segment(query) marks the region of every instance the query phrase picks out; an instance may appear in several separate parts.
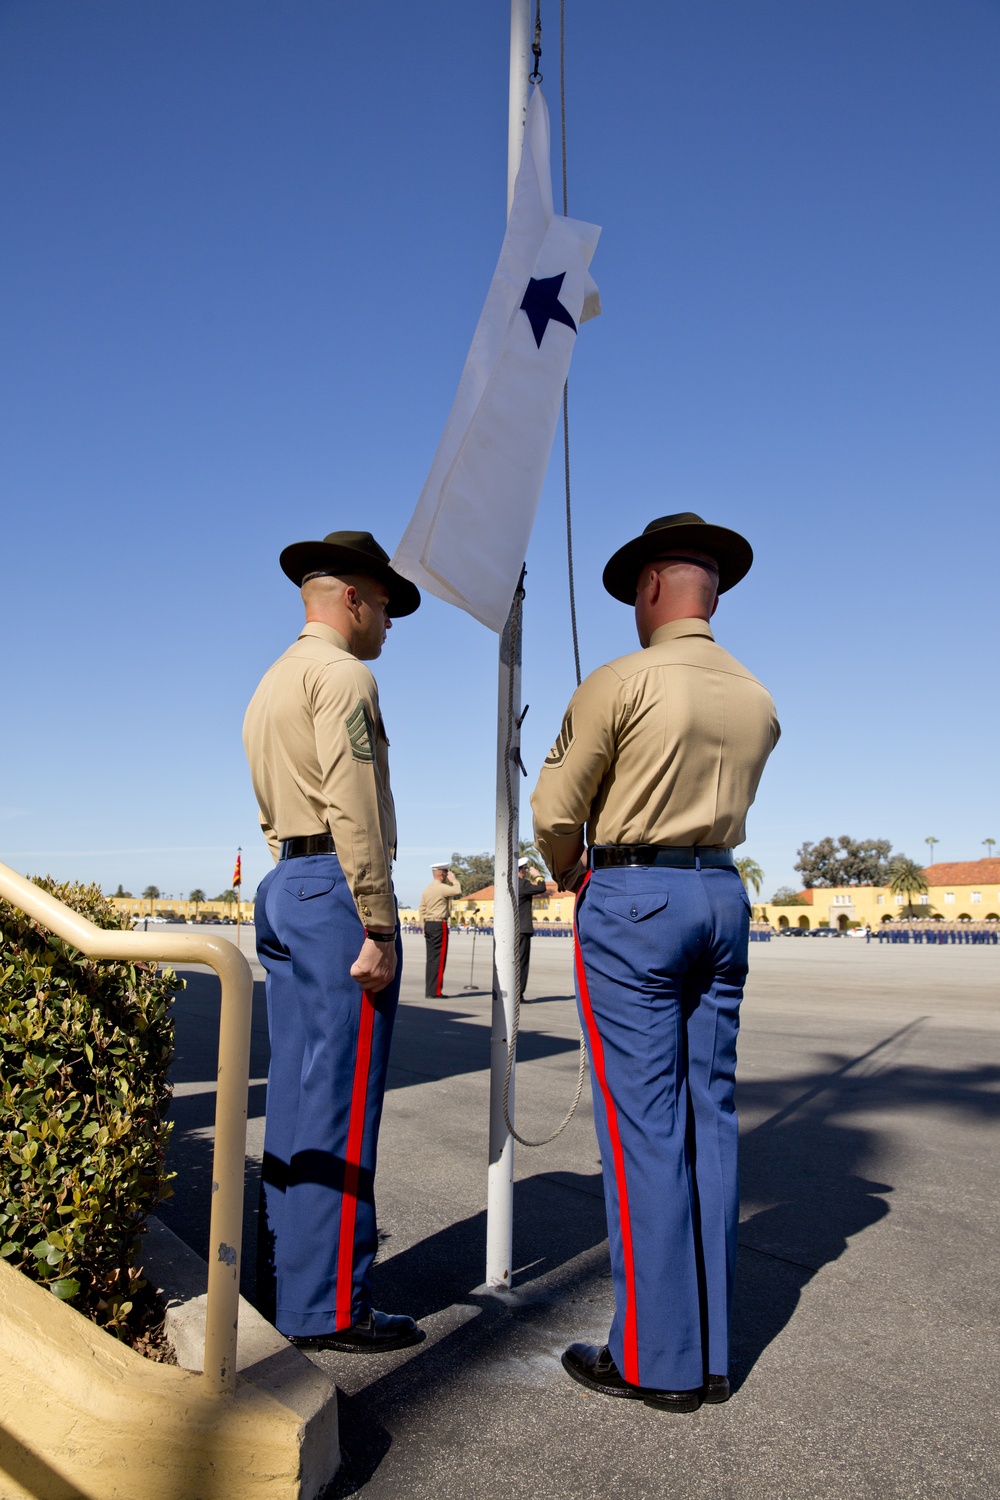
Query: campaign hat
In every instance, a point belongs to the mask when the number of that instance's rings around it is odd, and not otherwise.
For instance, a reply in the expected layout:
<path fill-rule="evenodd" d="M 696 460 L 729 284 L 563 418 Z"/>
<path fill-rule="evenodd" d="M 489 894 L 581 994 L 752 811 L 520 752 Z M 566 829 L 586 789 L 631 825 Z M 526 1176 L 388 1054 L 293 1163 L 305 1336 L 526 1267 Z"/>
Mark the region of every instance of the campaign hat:
<path fill-rule="evenodd" d="M 733 530 L 708 523 L 696 513 L 682 512 L 661 517 L 649 523 L 641 534 L 618 549 L 608 562 L 603 573 L 603 586 L 615 599 L 633 605 L 636 598 L 636 581 L 640 570 L 645 563 L 672 556 L 683 558 L 686 549 L 708 555 L 716 561 L 719 571 L 719 594 L 731 589 L 747 574 L 753 562 L 753 551 L 746 539 Z"/>
<path fill-rule="evenodd" d="M 387 609 L 391 619 L 411 615 L 421 604 L 420 592 L 415 585 L 391 568 L 389 556 L 368 531 L 333 531 L 321 540 L 297 542 L 284 548 L 279 559 L 282 570 L 298 587 L 308 575 L 323 572 L 337 574 L 365 574 L 382 583 L 389 593 Z"/>

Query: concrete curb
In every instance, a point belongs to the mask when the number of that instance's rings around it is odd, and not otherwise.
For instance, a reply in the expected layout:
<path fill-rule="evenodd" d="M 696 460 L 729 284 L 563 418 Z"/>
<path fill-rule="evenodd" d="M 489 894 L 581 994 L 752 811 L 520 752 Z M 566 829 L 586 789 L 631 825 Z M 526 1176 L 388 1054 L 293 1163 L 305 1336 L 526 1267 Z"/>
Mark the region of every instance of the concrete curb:
<path fill-rule="evenodd" d="M 299 1487 L 296 1500 L 316 1500 L 333 1478 L 340 1464 L 337 1389 L 325 1373 L 282 1335 L 242 1296 L 239 1303 L 239 1332 L 236 1369 L 240 1378 L 293 1412 L 301 1419 Z M 203 1369 L 206 1295 L 208 1269 L 204 1260 L 155 1216 L 150 1217 L 144 1236 L 142 1263 L 144 1276 L 156 1287 L 166 1306 L 166 1329 L 181 1368 L 197 1373 Z"/>
<path fill-rule="evenodd" d="M 316 1500 L 338 1468 L 336 1391 L 331 1382 L 244 1303 L 241 1309 L 242 1372 L 234 1396 L 211 1395 L 195 1372 L 146 1360 L 28 1278 L 0 1260 L 0 1495 L 3 1500 L 256 1500 Z M 201 1290 L 191 1299 L 176 1283 L 205 1288 L 208 1268 L 163 1226 L 154 1224 L 148 1241 L 147 1274 L 164 1288 L 184 1357 L 199 1363 L 204 1324 L 197 1311 Z"/>

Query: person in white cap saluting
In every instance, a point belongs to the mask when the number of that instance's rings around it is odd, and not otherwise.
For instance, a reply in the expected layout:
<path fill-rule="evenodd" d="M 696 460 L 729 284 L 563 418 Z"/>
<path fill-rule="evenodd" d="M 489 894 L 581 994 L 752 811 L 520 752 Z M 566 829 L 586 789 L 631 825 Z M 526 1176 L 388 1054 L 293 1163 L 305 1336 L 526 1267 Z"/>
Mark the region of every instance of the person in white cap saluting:
<path fill-rule="evenodd" d="M 448 934 L 451 901 L 462 895 L 461 887 L 446 861 L 431 865 L 433 880 L 422 892 L 417 917 L 423 922 L 426 950 L 425 998 L 441 998 L 448 948 Z"/>

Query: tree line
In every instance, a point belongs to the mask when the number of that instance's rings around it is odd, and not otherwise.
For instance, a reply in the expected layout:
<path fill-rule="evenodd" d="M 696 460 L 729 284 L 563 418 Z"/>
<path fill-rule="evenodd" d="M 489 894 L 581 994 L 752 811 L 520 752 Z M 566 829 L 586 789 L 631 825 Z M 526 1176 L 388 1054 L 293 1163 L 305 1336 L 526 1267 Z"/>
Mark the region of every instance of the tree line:
<path fill-rule="evenodd" d="M 914 897 L 928 891 L 924 866 L 900 851 L 894 852 L 888 839 L 854 839 L 844 834 L 835 838 L 828 836 L 815 842 L 805 841 L 797 851 L 798 858 L 793 868 L 799 872 L 805 889 L 866 886 L 884 886 L 906 898 L 908 909 L 912 909 Z M 807 905 L 804 896 L 786 887 L 780 887 L 770 899 L 773 905 Z"/>

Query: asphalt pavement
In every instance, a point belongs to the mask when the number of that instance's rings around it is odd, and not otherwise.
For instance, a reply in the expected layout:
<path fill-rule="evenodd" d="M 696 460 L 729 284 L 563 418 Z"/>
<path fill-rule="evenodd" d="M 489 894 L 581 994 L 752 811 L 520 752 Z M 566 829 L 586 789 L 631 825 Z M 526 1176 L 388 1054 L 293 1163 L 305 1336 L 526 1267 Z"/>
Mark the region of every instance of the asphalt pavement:
<path fill-rule="evenodd" d="M 418 1316 L 428 1337 L 415 1349 L 376 1356 L 316 1355 L 340 1386 L 343 1467 L 327 1500 L 343 1496 L 586 1500 L 595 1497 L 755 1500 L 948 1496 L 952 1500 L 997 1500 L 1000 1490 L 997 1397 L 1000 1060 L 1000 948 L 879 946 L 855 940 L 777 940 L 753 946 L 739 1053 L 742 1205 L 731 1402 L 681 1417 L 588 1393 L 565 1377 L 558 1356 L 573 1339 L 604 1342 L 612 1306 L 601 1179 L 588 1086 L 576 1118 L 556 1143 L 516 1154 L 514 1291 L 483 1293 L 490 1013 L 488 944 L 460 935 L 450 945 L 444 1000 L 423 999 L 423 939 L 406 935 L 403 987 L 386 1098 L 376 1187 L 382 1248 L 374 1272 L 376 1306 Z M 177 1002 L 173 1162 L 179 1178 L 161 1217 L 204 1256 L 206 1252 L 218 1004 L 215 978 L 192 970 Z M 542 1136 L 561 1118 L 575 1087 L 577 1035 L 569 940 L 544 938 L 534 942 L 517 1073 L 517 1120 L 522 1133 Z M 263 983 L 256 984 L 243 1289 L 251 1295 L 267 1060 Z"/>

